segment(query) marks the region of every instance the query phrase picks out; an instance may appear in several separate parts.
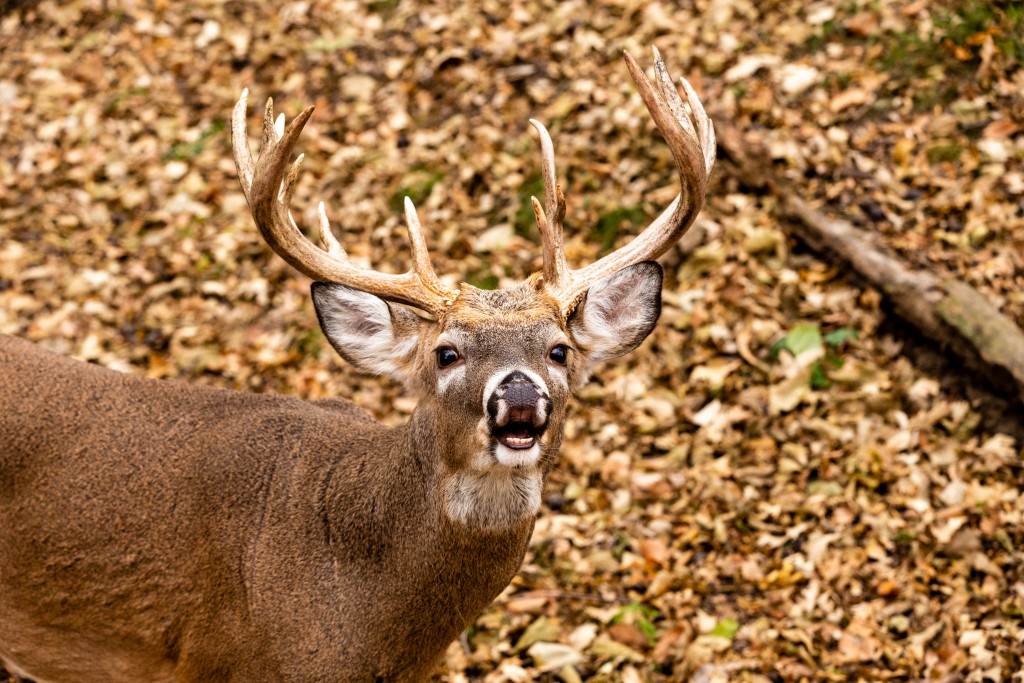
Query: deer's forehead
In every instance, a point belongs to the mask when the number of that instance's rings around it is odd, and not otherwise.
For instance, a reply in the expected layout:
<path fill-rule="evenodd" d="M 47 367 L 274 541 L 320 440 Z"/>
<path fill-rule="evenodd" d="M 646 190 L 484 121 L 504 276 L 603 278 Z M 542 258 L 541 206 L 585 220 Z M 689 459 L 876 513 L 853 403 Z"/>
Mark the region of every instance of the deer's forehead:
<path fill-rule="evenodd" d="M 552 327 L 561 327 L 562 321 L 557 301 L 532 286 L 521 286 L 506 290 L 480 290 L 464 285 L 464 289 L 444 316 L 442 328 L 446 330 L 461 330 L 474 336 L 493 332 L 498 333 L 516 330 L 548 329 Z"/>
<path fill-rule="evenodd" d="M 548 297 L 532 288 L 528 290 L 519 287 L 509 290 L 477 290 L 473 288 L 463 292 L 443 316 L 439 330 L 440 336 L 454 342 L 493 346 L 515 347 L 522 344 L 546 339 L 559 333 L 563 328 L 557 304 Z"/>
<path fill-rule="evenodd" d="M 467 320 L 460 319 L 448 321 L 442 331 L 441 336 L 468 343 L 485 344 L 497 344 L 514 346 L 518 343 L 546 339 L 562 332 L 562 327 L 555 318 L 540 316 L 531 317 L 510 314 L 506 315 Z"/>
<path fill-rule="evenodd" d="M 541 343 L 561 333 L 561 329 L 554 321 L 546 320 L 537 321 L 529 325 L 523 325 L 510 320 L 505 324 L 499 320 L 493 320 L 485 324 L 468 327 L 453 325 L 443 331 L 441 336 L 462 343 L 513 349 L 529 343 Z"/>

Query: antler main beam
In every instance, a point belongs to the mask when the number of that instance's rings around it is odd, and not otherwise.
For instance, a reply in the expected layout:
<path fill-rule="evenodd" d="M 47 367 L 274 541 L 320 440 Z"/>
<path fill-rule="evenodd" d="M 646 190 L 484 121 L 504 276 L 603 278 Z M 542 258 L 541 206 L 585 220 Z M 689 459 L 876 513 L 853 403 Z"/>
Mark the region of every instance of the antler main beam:
<path fill-rule="evenodd" d="M 415 209 L 410 199 L 405 197 L 405 212 L 412 254 L 412 268 L 404 274 L 386 274 L 355 266 L 332 234 L 323 203 L 318 206 L 320 236 L 325 249 L 316 248 L 299 230 L 291 215 L 289 206 L 303 156 L 298 157 L 285 174 L 285 169 L 301 130 L 312 114 L 313 106 L 304 110 L 285 127 L 283 114 L 274 122 L 272 100 L 268 99 L 263 119 L 262 144 L 258 158 L 254 162 L 248 145 L 246 119 L 247 89 L 243 91 L 233 110 L 231 132 L 233 153 L 241 185 L 256 224 L 268 245 L 288 263 L 310 278 L 343 284 L 388 300 L 412 306 L 439 316 L 454 297 L 454 293 L 439 281 L 430 263 L 427 247 Z"/>
<path fill-rule="evenodd" d="M 685 79 L 679 79 L 688 99 L 683 102 L 657 48 L 653 48 L 657 89 L 629 53 L 623 52 L 627 67 L 646 107 L 669 147 L 675 162 L 682 189 L 673 201 L 643 232 L 622 248 L 587 266 L 574 270 L 567 268 L 563 247 L 562 226 L 566 203 L 556 181 L 553 146 L 547 130 L 538 121 L 530 120 L 540 136 L 545 202 L 543 209 L 536 198 L 531 198 L 542 239 L 545 287 L 560 303 L 565 314 L 570 313 L 593 283 L 630 265 L 662 255 L 686 232 L 702 207 L 710 173 L 714 163 L 716 150 L 714 129 L 694 90 Z"/>

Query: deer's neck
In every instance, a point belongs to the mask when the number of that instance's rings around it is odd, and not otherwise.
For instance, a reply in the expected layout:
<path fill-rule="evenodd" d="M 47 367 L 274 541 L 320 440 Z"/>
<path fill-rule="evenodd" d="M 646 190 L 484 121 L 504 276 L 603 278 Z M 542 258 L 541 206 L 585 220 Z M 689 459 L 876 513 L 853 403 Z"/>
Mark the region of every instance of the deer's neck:
<path fill-rule="evenodd" d="M 532 513 L 500 528 L 477 528 L 452 519 L 444 507 L 448 487 L 454 478 L 428 418 L 415 414 L 408 425 L 396 431 L 392 449 L 374 453 L 356 466 L 337 467 L 327 488 L 328 536 L 342 609 L 337 613 L 361 615 L 359 622 L 389 624 L 386 632 L 359 635 L 365 641 L 387 641 L 387 648 L 395 652 L 396 661 L 415 661 L 441 654 L 446 646 L 507 586 L 521 565 L 535 521 Z M 363 470 L 364 479 L 349 479 L 349 472 Z"/>
<path fill-rule="evenodd" d="M 409 450 L 416 457 L 425 458 L 436 465 L 437 475 L 432 487 L 441 515 L 456 527 L 495 532 L 518 529 L 523 521 L 534 518 L 539 509 L 546 470 L 542 465 L 512 468 L 499 465 L 493 455 L 491 437 L 483 422 L 478 425 L 457 425 L 445 424 L 429 402 L 420 403 L 409 424 Z M 560 438 L 552 438 L 552 458 L 557 450 Z"/>
<path fill-rule="evenodd" d="M 349 428 L 330 433 L 330 447 L 275 467 L 279 495 L 269 502 L 249 555 L 249 609 L 259 622 L 275 624 L 271 637 L 274 656 L 281 660 L 316 643 L 317 652 L 309 656 L 328 669 L 347 671 L 351 662 L 380 662 L 373 675 L 389 681 L 424 680 L 448 644 L 506 587 L 519 568 L 533 528 L 532 514 L 502 529 L 476 529 L 453 521 L 444 510 L 444 492 L 451 473 L 429 424 L 423 416 L 414 416 L 408 425 L 394 430 L 368 421 L 357 440 Z M 295 674 L 289 680 L 310 680 L 310 676 Z"/>
<path fill-rule="evenodd" d="M 343 564 L 351 561 L 412 563 L 429 552 L 437 560 L 457 567 L 475 557 L 481 546 L 499 545 L 488 549 L 487 556 L 499 551 L 519 561 L 539 506 L 544 474 L 540 468 L 514 470 L 498 466 L 486 468 L 468 462 L 470 455 L 450 451 L 458 441 L 446 437 L 427 406 L 420 406 L 405 426 L 397 429 L 375 446 L 372 442 L 356 457 L 333 465 L 323 488 L 327 495 L 321 506 L 327 513 L 328 535 L 333 552 Z"/>

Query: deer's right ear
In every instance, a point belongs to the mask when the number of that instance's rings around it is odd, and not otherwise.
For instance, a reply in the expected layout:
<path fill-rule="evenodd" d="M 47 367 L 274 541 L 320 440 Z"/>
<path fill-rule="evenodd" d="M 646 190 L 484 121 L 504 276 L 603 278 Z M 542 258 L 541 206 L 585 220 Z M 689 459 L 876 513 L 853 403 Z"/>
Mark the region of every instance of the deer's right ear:
<path fill-rule="evenodd" d="M 661 266 L 655 261 L 645 261 L 627 267 L 600 280 L 590 287 L 583 301 L 569 319 L 568 326 L 586 361 L 588 372 L 597 364 L 632 351 L 650 334 L 660 314 L 663 273 Z"/>
<path fill-rule="evenodd" d="M 311 288 L 314 305 L 323 332 L 337 352 L 354 367 L 368 373 L 386 375 L 403 382 L 408 382 L 420 329 L 420 318 L 413 312 L 399 305 L 391 304 L 376 296 L 336 283 L 314 282 Z"/>

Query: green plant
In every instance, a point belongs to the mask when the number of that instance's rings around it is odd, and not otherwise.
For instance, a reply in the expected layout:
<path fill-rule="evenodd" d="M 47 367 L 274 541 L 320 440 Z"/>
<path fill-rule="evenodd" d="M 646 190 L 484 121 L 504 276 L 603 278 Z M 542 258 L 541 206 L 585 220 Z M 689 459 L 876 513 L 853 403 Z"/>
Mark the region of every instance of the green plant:
<path fill-rule="evenodd" d="M 647 223 L 647 214 L 640 206 L 635 207 L 623 207 L 613 209 L 601 215 L 591 232 L 592 236 L 601 243 L 601 251 L 607 251 L 613 246 L 624 222 L 629 222 L 633 228 Z"/>
<path fill-rule="evenodd" d="M 620 608 L 609 622 L 613 624 L 627 620 L 634 624 L 648 639 L 652 647 L 656 641 L 656 631 L 653 621 L 660 617 L 660 612 L 655 608 L 635 601 Z"/>
<path fill-rule="evenodd" d="M 826 367 L 837 368 L 842 367 L 844 361 L 839 354 L 841 347 L 849 340 L 858 338 L 858 332 L 851 328 L 839 328 L 823 335 L 817 325 L 796 325 L 785 337 L 772 346 L 770 352 L 772 359 L 777 361 L 781 351 L 786 351 L 795 356 L 818 349 L 822 350 L 821 358 L 813 362 L 810 380 L 811 387 L 815 389 L 825 389 L 831 384 L 827 376 Z"/>
<path fill-rule="evenodd" d="M 445 178 L 445 173 L 422 165 L 417 165 L 411 169 L 403 179 L 402 184 L 389 198 L 388 203 L 391 210 L 396 213 L 404 213 L 404 199 L 407 195 L 415 204 L 420 204 L 429 196 L 434 186 Z"/>
<path fill-rule="evenodd" d="M 484 290 L 492 290 L 497 289 L 499 282 L 499 277 L 487 271 L 483 271 L 477 274 L 471 274 L 467 276 L 467 282 L 472 286 Z"/>
<path fill-rule="evenodd" d="M 162 156 L 162 161 L 177 160 L 188 160 L 198 155 L 204 150 L 207 143 L 210 138 L 221 133 L 225 128 L 225 124 L 223 120 L 217 119 L 205 130 L 200 135 L 198 139 L 191 143 L 181 142 L 173 144 Z"/>
<path fill-rule="evenodd" d="M 304 357 L 317 357 L 322 349 L 325 338 L 319 328 L 310 328 L 303 333 L 299 334 L 296 340 L 295 347 L 298 353 Z"/>
<path fill-rule="evenodd" d="M 717 622 L 715 626 L 709 634 L 710 635 L 724 638 L 730 640 L 733 638 L 739 627 L 738 623 L 734 618 L 728 617 Z"/>
<path fill-rule="evenodd" d="M 543 178 L 539 172 L 528 177 L 520 187 L 517 196 L 517 206 L 514 218 L 513 228 L 516 235 L 528 239 L 535 235 L 535 216 L 530 197 L 534 196 L 543 200 L 544 195 Z"/>
<path fill-rule="evenodd" d="M 961 0 L 952 4 L 952 11 L 936 13 L 935 25 L 945 36 L 944 45 L 960 57 L 970 55 L 970 59 L 979 59 L 978 50 L 986 35 L 991 36 L 996 47 L 1013 63 L 1024 57 L 1024 6 L 1020 2 L 983 0 Z"/>

